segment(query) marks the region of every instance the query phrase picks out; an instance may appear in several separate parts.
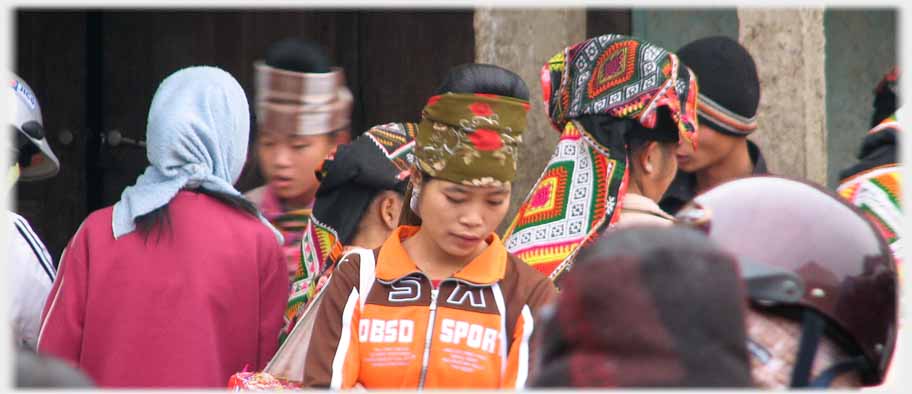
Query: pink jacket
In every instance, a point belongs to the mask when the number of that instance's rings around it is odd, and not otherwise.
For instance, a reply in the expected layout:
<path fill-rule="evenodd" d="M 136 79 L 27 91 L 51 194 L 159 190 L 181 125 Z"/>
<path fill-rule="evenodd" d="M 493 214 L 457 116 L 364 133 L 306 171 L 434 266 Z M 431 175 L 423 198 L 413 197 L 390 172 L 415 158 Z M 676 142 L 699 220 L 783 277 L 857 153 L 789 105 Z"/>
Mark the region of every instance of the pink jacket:
<path fill-rule="evenodd" d="M 112 228 L 112 207 L 91 213 L 73 237 L 62 257 L 59 272 L 44 309 L 38 344 L 38 352 L 68 360 L 83 370 L 101 387 L 135 387 L 225 388 L 230 376 L 246 366 L 262 369 L 275 352 L 287 297 L 288 281 L 280 248 L 273 233 L 257 219 L 233 209 L 205 195 L 182 190 L 170 203 L 171 230 L 159 238 L 153 233 L 146 242 L 137 231 L 114 240 Z"/>

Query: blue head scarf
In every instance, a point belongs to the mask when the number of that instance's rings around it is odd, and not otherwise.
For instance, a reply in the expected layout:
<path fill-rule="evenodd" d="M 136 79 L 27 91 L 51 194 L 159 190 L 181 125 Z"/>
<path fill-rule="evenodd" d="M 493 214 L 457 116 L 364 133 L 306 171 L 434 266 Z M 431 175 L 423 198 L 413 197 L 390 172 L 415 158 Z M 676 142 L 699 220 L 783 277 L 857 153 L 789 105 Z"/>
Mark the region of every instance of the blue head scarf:
<path fill-rule="evenodd" d="M 242 196 L 233 186 L 240 175 L 246 158 L 250 123 L 248 102 L 244 90 L 230 74 L 216 67 L 199 66 L 182 69 L 167 77 L 160 85 L 153 98 L 147 121 L 147 156 L 150 164 L 134 185 L 125 189 L 113 210 L 113 231 L 115 239 L 135 230 L 135 219 L 169 203 L 182 188 L 203 188 L 210 191 Z M 260 220 L 273 231 L 281 244 L 282 237 L 260 214 Z"/>

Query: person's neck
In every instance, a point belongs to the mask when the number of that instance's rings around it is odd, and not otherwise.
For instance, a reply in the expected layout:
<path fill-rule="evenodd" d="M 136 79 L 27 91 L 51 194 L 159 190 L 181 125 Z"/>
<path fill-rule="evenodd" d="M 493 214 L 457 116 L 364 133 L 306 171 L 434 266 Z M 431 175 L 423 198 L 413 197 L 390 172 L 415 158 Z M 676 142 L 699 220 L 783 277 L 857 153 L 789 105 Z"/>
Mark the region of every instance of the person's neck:
<path fill-rule="evenodd" d="M 351 240 L 350 245 L 369 249 L 374 249 L 381 246 L 389 236 L 389 232 L 386 226 L 376 223 L 367 224 L 363 223 L 358 225 L 355 237 Z"/>
<path fill-rule="evenodd" d="M 629 194 L 634 194 L 643 195 L 643 191 L 638 182 L 635 181 L 632 176 L 631 176 L 627 186 L 627 191 L 625 191 Z"/>
<path fill-rule="evenodd" d="M 630 173 L 626 193 L 629 194 L 635 194 L 646 198 L 650 200 L 657 201 L 657 198 L 661 198 L 661 193 L 656 198 L 654 191 L 655 187 L 649 184 L 649 179 L 640 179 L 632 173 Z"/>
<path fill-rule="evenodd" d="M 460 270 L 482 252 L 479 251 L 467 257 L 453 256 L 440 249 L 427 233 L 423 232 L 419 229 L 417 233 L 403 242 L 403 246 L 409 254 L 419 269 L 432 280 L 440 280 L 448 278 Z"/>
<path fill-rule="evenodd" d="M 288 211 L 301 209 L 310 208 L 313 201 L 313 193 L 306 193 L 289 199 L 280 199 L 281 205 L 283 210 Z"/>
<path fill-rule="evenodd" d="M 750 156 L 746 139 L 742 139 L 738 147 L 732 153 L 713 165 L 701 170 L 696 171 L 696 190 L 697 194 L 701 193 L 711 188 L 728 181 L 744 177 L 750 175 L 753 171 L 753 163 Z"/>

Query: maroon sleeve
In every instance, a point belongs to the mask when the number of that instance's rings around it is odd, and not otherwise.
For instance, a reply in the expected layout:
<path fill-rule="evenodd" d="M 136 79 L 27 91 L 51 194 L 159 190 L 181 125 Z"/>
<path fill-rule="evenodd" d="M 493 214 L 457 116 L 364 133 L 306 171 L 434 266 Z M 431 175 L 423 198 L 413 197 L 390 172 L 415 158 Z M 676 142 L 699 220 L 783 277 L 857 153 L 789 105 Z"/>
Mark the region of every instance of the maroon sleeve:
<path fill-rule="evenodd" d="M 284 314 L 288 299 L 289 285 L 285 259 L 280 247 L 273 236 L 270 233 L 261 249 L 259 263 L 260 271 L 260 297 L 259 301 L 260 319 L 257 370 L 263 370 L 274 355 L 278 346 L 278 338 L 283 322 Z"/>
<path fill-rule="evenodd" d="M 47 299 L 43 310 L 37 348 L 38 352 L 60 358 L 79 366 L 81 354 L 81 345 L 83 341 L 83 333 L 86 297 L 88 284 L 88 239 L 81 225 L 62 254 L 57 276 Z"/>

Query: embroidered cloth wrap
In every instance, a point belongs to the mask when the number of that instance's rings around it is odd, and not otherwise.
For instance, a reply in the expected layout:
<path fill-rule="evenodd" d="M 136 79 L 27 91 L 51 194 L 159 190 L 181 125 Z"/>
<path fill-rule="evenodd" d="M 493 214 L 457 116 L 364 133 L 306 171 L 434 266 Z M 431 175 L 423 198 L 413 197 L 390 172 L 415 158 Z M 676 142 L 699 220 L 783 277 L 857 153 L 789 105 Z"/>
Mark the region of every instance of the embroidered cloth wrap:
<path fill-rule="evenodd" d="M 580 246 L 617 221 L 628 181 L 628 168 L 625 136 L 611 130 L 587 130 L 574 119 L 587 115 L 605 115 L 620 119 L 633 119 L 650 130 L 656 126 L 658 108 L 666 107 L 677 127 L 681 140 L 696 144 L 696 105 L 698 93 L 696 77 L 673 53 L 646 41 L 622 35 L 602 35 L 568 47 L 549 59 L 541 71 L 543 98 L 552 124 L 562 135 L 548 165 L 522 205 L 505 235 L 507 249 L 555 281 L 567 269 Z"/>
<path fill-rule="evenodd" d="M 892 250 L 901 278 L 903 274 L 902 262 L 904 254 L 902 246 L 903 214 L 901 203 L 902 199 L 902 167 L 900 163 L 889 163 L 865 170 L 840 181 L 836 191 L 841 196 L 860 209 L 863 213 L 875 226 Z M 902 126 L 895 113 L 867 132 L 868 136 L 890 133 L 902 133 Z M 876 147 L 868 149 L 882 149 Z"/>
<path fill-rule="evenodd" d="M 264 372 L 241 372 L 233 374 L 229 379 L 228 388 L 232 391 L 264 391 L 268 392 L 283 391 L 303 391 L 303 386 L 294 382 L 291 382 L 276 378 L 269 374 Z"/>
<path fill-rule="evenodd" d="M 350 126 L 353 98 L 347 86 L 344 73 L 341 68 L 333 67 L 329 73 L 302 73 L 270 67 L 263 62 L 255 62 L 256 76 L 256 99 L 258 128 L 269 131 L 301 135 L 317 135 L 345 129 Z"/>
<path fill-rule="evenodd" d="M 313 211 L 308 220 L 299 246 L 300 258 L 292 281 L 284 328 L 280 335 L 280 342 L 284 342 L 308 304 L 327 281 L 336 263 L 343 253 L 345 246 L 349 246 L 365 211 L 379 190 L 398 190 L 404 192 L 412 166 L 414 141 L 418 126 L 413 123 L 390 123 L 373 127 L 349 144 L 340 146 L 336 151 L 324 160 L 317 172 L 321 183 L 317 191 Z"/>
<path fill-rule="evenodd" d="M 522 142 L 522 134 L 526 128 L 529 105 L 527 101 L 509 97 L 487 94 L 469 94 L 448 93 L 431 97 L 423 110 L 416 142 L 415 154 L 419 168 L 433 177 L 470 186 L 495 186 L 511 182 L 516 172 L 516 162 L 519 146 Z"/>

